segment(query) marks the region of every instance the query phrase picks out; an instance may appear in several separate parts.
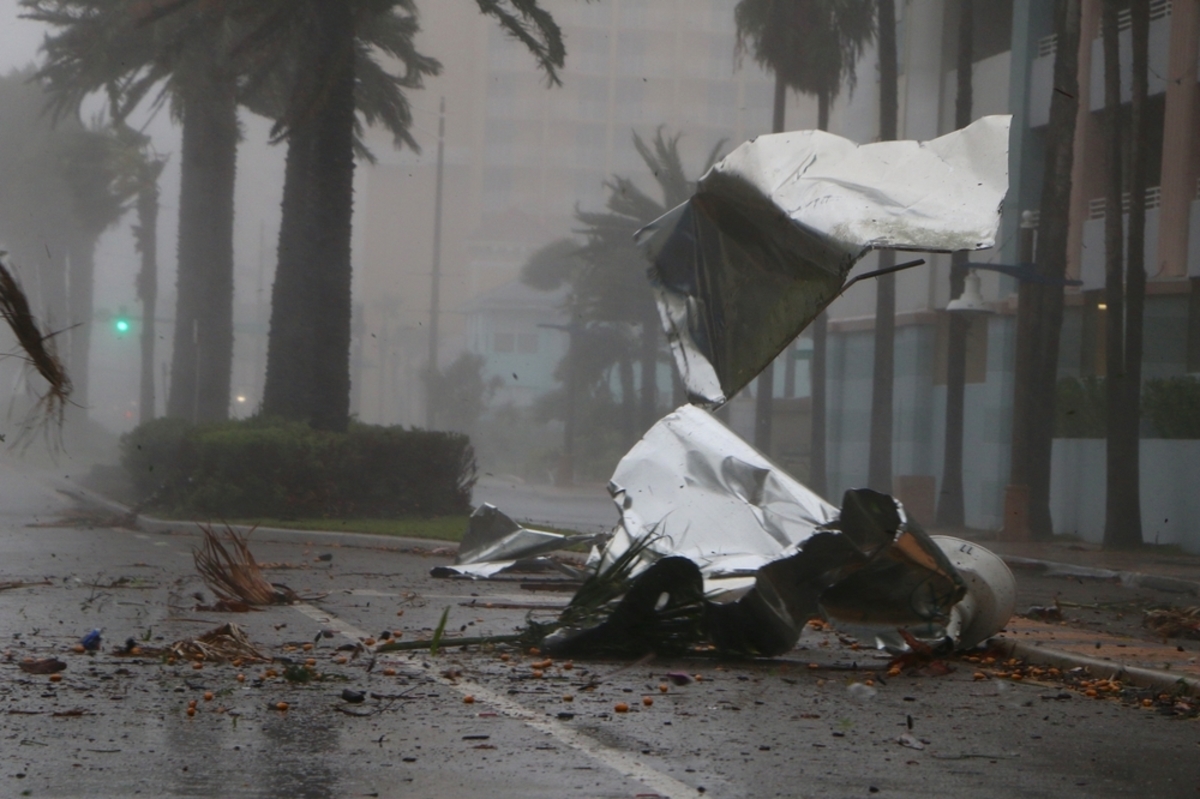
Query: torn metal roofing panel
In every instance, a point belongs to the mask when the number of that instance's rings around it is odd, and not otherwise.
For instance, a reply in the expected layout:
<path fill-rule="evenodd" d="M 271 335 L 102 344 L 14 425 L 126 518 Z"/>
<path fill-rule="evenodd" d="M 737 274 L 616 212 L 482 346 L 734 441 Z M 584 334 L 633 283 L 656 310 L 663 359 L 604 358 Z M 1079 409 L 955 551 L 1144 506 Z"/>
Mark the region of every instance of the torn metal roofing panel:
<path fill-rule="evenodd" d="M 681 555 L 698 563 L 707 578 L 754 574 L 757 569 L 808 538 L 816 528 L 838 518 L 838 509 L 788 475 L 704 410 L 685 405 L 660 420 L 619 462 L 608 488 L 621 513 L 621 521 L 604 555 L 614 559 L 633 542 L 652 536 L 647 552 L 650 556 Z"/>
<path fill-rule="evenodd" d="M 701 178 L 694 196 L 638 233 L 652 263 L 649 274 L 657 294 L 660 315 L 691 402 L 718 407 L 751 381 L 835 298 L 855 262 L 873 248 L 943 252 L 993 247 L 1007 188 L 1008 116 L 989 116 L 968 127 L 927 142 L 893 141 L 862 145 L 822 131 L 799 131 L 762 136 L 737 148 Z"/>
<path fill-rule="evenodd" d="M 512 567 L 519 562 L 526 561 L 579 544 L 590 544 L 605 536 L 585 535 L 568 536 L 557 533 L 526 528 L 516 522 L 492 505 L 485 502 L 475 510 L 468 521 L 468 526 L 453 565 L 434 569 L 435 576 L 448 576 L 453 575 L 486 578 Z"/>

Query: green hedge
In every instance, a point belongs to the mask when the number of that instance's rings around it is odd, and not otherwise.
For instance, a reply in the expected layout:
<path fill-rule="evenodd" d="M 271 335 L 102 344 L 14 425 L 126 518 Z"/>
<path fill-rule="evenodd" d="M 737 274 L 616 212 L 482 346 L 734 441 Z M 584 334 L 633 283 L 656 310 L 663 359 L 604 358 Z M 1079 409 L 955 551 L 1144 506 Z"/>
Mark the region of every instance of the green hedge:
<path fill-rule="evenodd" d="M 1200 439 L 1200 380 L 1187 376 L 1146 380 L 1143 386 L 1141 405 L 1142 418 L 1148 422 L 1148 427 L 1142 431 L 1145 437 L 1172 439 Z M 1067 378 L 1060 381 L 1057 387 L 1055 436 L 1065 438 L 1103 438 L 1106 434 L 1107 403 L 1104 377 Z"/>
<path fill-rule="evenodd" d="M 1066 438 L 1103 438 L 1106 434 L 1107 403 L 1103 378 L 1089 377 L 1083 379 L 1065 378 L 1058 382 L 1055 410 L 1055 437 Z"/>
<path fill-rule="evenodd" d="M 346 434 L 314 430 L 305 424 L 274 419 L 252 419 L 194 427 L 178 420 L 160 419 L 142 425 L 121 438 L 121 459 L 145 505 L 169 512 L 211 518 L 260 517 L 389 517 L 413 515 L 435 516 L 468 512 L 476 472 L 474 452 L 466 435 L 352 423 Z"/>
<path fill-rule="evenodd" d="M 1159 437 L 1170 439 L 1200 439 L 1200 381 L 1192 377 L 1175 377 L 1147 381 L 1143 389 L 1142 407 L 1143 415 L 1148 419 Z"/>

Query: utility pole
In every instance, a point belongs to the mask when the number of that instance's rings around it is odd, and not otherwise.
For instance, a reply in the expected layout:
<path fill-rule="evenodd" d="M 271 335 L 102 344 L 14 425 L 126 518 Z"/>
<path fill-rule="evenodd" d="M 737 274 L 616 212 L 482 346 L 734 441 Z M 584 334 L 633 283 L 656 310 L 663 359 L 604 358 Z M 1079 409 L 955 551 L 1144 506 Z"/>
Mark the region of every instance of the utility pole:
<path fill-rule="evenodd" d="M 428 367 L 428 380 L 426 386 L 426 429 L 433 429 L 435 425 L 437 401 L 435 396 L 438 373 L 438 335 L 439 319 L 442 216 L 444 172 L 445 100 L 443 96 L 440 101 L 436 177 L 433 252 L 432 259 Z"/>
<path fill-rule="evenodd" d="M 141 268 L 136 281 L 137 294 L 142 303 L 142 327 L 140 336 L 141 358 L 139 404 L 141 425 L 151 421 L 156 417 L 156 400 L 154 366 L 154 356 L 156 327 L 157 277 L 157 221 L 159 194 L 156 180 L 147 181 L 141 186 L 137 200 L 139 223 L 136 233 L 137 246 L 141 256 Z"/>

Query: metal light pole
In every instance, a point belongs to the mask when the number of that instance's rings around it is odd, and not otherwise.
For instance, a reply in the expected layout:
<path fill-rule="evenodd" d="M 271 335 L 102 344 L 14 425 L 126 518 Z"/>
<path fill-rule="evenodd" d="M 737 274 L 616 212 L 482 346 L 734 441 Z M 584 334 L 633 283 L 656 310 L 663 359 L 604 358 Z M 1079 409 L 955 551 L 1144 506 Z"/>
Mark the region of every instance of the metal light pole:
<path fill-rule="evenodd" d="M 437 402 L 435 395 L 438 371 L 438 346 L 440 303 L 440 280 L 444 163 L 445 100 L 443 96 L 440 101 L 436 174 L 435 205 L 432 260 L 428 365 L 429 376 L 426 387 L 426 406 L 425 423 L 427 430 L 435 427 Z"/>
<path fill-rule="evenodd" d="M 573 486 L 576 418 L 577 384 L 577 367 L 575 361 L 578 354 L 577 343 L 577 335 L 584 332 L 584 327 L 577 322 L 565 325 L 549 323 L 539 323 L 537 327 L 562 331 L 568 334 L 567 368 L 565 382 L 566 393 L 564 414 L 563 453 L 559 462 L 555 479 L 556 486 Z"/>

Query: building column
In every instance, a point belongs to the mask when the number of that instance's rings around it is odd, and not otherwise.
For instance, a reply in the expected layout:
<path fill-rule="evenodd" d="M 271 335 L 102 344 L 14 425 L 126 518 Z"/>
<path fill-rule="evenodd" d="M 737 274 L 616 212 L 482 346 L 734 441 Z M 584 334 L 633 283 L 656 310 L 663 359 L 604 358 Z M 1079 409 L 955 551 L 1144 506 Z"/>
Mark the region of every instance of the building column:
<path fill-rule="evenodd" d="M 1173 5 L 1170 26 L 1162 159 L 1161 200 L 1157 264 L 1147 264 L 1148 273 L 1176 277 L 1188 275 L 1187 259 L 1191 202 L 1197 197 L 1198 160 L 1196 140 L 1198 96 L 1197 74 L 1198 40 L 1200 36 L 1200 0 L 1176 0 Z"/>
<path fill-rule="evenodd" d="M 1074 140 L 1075 157 L 1073 162 L 1066 272 L 1069 278 L 1076 279 L 1080 278 L 1083 243 L 1083 228 L 1089 213 L 1088 173 L 1095 170 L 1094 163 L 1085 158 L 1088 152 L 1095 149 L 1087 145 L 1102 134 L 1090 108 L 1093 43 L 1099 32 L 1102 0 L 1084 0 L 1081 4 L 1081 30 L 1078 64 L 1079 99 Z"/>

